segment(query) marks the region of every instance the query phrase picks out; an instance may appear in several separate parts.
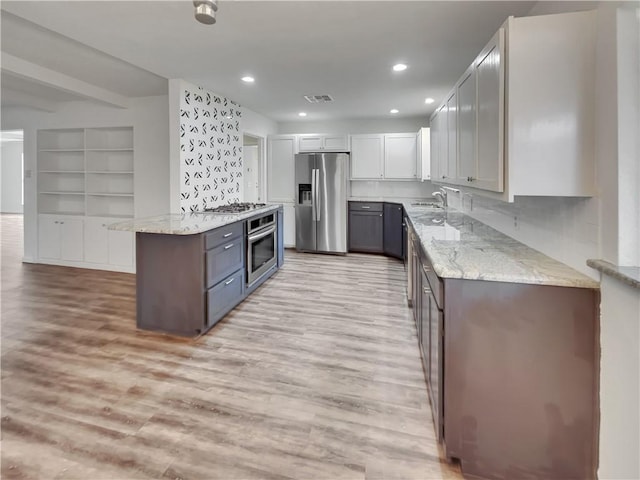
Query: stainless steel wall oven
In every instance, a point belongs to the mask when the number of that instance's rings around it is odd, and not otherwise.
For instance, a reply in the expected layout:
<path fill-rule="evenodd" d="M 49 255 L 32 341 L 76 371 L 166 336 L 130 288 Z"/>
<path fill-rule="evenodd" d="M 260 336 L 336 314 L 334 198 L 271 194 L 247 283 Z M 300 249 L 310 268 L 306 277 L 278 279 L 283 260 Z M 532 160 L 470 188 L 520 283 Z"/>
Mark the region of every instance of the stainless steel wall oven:
<path fill-rule="evenodd" d="M 276 265 L 277 261 L 277 231 L 276 212 L 271 212 L 262 216 L 251 219 L 247 221 L 247 284 L 249 287 L 259 279 L 263 275 Z"/>

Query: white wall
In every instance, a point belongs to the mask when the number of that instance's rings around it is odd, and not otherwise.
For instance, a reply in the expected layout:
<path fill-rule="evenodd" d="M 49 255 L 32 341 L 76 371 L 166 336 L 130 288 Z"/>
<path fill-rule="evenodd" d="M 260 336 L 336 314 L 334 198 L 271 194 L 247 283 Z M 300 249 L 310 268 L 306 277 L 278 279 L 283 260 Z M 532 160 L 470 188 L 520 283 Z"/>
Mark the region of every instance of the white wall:
<path fill-rule="evenodd" d="M 600 455 L 599 476 L 600 480 L 619 479 L 640 479 L 640 289 L 634 288 L 608 276 L 603 276 L 601 283 L 601 329 L 600 422 Z"/>
<path fill-rule="evenodd" d="M 9 141 L 1 143 L 1 154 L 0 152 L 1 168 L 0 174 L 1 182 L 0 212 L 4 213 L 23 213 L 22 198 L 22 163 L 23 141 Z"/>
<path fill-rule="evenodd" d="M 261 192 L 261 201 L 264 202 L 266 189 L 267 177 L 267 145 L 266 140 L 268 136 L 278 133 L 278 124 L 274 121 L 245 107 L 242 107 L 241 129 L 243 133 L 256 137 L 262 138 L 258 151 L 259 158 L 258 159 L 259 166 L 258 171 L 260 188 Z M 244 201 L 251 201 L 246 199 Z"/>
<path fill-rule="evenodd" d="M 134 126 L 134 170 L 135 216 L 142 217 L 165 213 L 169 210 L 168 104 L 167 95 L 132 99 L 130 109 L 111 108 L 90 102 L 71 102 L 61 105 L 58 111 L 49 113 L 27 109 L 6 108 L 2 110 L 2 124 L 0 128 L 4 130 L 17 129 L 24 129 L 24 164 L 25 172 L 24 195 L 24 257 L 26 261 L 34 261 L 37 255 L 37 199 L 36 176 L 37 147 L 36 134 L 38 129 L 125 126 Z"/>

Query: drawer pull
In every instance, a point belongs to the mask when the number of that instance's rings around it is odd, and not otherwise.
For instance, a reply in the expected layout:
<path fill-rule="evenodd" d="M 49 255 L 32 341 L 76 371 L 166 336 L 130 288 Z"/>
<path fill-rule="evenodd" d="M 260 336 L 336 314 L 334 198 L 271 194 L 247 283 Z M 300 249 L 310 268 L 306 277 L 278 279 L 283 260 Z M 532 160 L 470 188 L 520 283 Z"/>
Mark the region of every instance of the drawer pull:
<path fill-rule="evenodd" d="M 224 247 L 224 250 L 226 250 L 234 246 L 233 242 L 232 244 L 230 244 Z"/>
<path fill-rule="evenodd" d="M 432 293 L 430 289 L 426 288 L 423 288 L 423 292 L 426 294 L 430 294 Z"/>
<path fill-rule="evenodd" d="M 230 232 L 226 234 L 223 236 L 223 238 L 227 238 L 231 236 L 233 233 L 234 232 Z"/>
<path fill-rule="evenodd" d="M 369 209 L 372 207 L 368 206 L 363 206 L 360 208 L 365 209 Z"/>
<path fill-rule="evenodd" d="M 231 279 L 225 282 L 225 286 L 231 284 L 235 279 L 236 278 L 231 278 Z"/>

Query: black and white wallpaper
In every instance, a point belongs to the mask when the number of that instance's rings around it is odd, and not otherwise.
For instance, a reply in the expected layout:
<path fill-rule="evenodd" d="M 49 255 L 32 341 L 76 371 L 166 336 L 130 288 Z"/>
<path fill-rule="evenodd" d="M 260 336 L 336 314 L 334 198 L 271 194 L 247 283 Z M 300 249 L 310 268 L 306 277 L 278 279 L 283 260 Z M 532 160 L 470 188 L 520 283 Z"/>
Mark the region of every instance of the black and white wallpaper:
<path fill-rule="evenodd" d="M 180 95 L 180 155 L 181 195 L 180 204 L 182 212 L 201 211 L 206 208 L 240 201 L 243 169 L 242 164 L 242 135 L 240 129 L 241 109 L 239 105 L 223 97 L 217 96 L 203 88 L 183 83 Z"/>

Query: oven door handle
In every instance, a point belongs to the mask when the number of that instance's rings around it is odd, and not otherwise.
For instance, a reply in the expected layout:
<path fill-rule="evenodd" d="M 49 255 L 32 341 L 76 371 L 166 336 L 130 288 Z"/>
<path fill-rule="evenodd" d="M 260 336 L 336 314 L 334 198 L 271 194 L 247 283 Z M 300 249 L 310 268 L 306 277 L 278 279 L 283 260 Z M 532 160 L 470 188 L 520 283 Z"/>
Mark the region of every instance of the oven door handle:
<path fill-rule="evenodd" d="M 265 237 L 275 232 L 276 227 L 274 225 L 267 230 L 248 237 L 249 242 L 253 242 L 260 239 Z"/>

